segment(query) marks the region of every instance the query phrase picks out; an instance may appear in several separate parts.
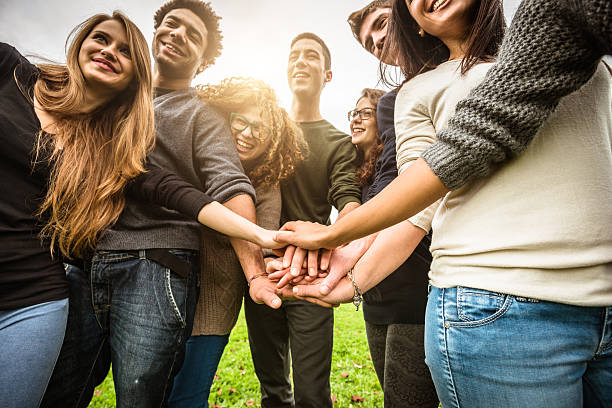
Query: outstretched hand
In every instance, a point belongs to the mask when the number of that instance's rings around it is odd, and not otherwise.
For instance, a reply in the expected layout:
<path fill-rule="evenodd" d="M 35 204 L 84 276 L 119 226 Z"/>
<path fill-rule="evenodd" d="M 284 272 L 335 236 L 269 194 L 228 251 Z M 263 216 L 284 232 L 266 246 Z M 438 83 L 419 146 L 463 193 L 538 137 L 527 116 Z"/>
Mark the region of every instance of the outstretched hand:
<path fill-rule="evenodd" d="M 341 303 L 348 303 L 353 300 L 354 293 L 354 289 L 351 282 L 346 278 L 340 280 L 334 288 L 330 290 L 328 294 L 323 295 L 321 291 L 321 285 L 323 281 L 323 278 L 319 278 L 309 284 L 301 284 L 293 287 L 292 291 L 295 298 L 308 301 L 315 304 L 322 305 L 330 305 L 337 306 Z"/>

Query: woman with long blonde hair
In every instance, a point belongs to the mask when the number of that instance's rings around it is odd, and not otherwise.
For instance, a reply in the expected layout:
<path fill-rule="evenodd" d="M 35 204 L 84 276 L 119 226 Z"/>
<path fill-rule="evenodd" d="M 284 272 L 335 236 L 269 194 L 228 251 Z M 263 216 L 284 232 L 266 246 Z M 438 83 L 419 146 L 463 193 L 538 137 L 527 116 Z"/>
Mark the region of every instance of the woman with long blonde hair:
<path fill-rule="evenodd" d="M 307 148 L 301 131 L 280 105 L 273 89 L 261 81 L 248 78 L 229 78 L 219 84 L 200 87 L 199 95 L 203 102 L 210 104 L 228 119 L 238 155 L 248 177 L 255 188 L 257 199 L 256 208 L 258 225 L 268 229 L 277 229 L 280 221 L 281 201 L 279 182 L 292 174 L 296 164 L 307 155 Z M 202 241 L 200 294 L 191 338 L 187 342 L 184 366 L 175 379 L 174 386 L 169 401 L 169 407 L 206 406 L 213 378 L 231 331 L 238 317 L 247 285 L 240 264 L 227 239 L 206 230 Z M 245 301 L 251 301 L 247 293 Z M 272 254 L 264 251 L 264 256 Z"/>
<path fill-rule="evenodd" d="M 70 34 L 66 65 L 45 63 L 37 66 L 30 63 L 11 45 L 0 44 L 0 139 L 3 145 L 0 163 L 2 201 L 0 205 L 0 294 L 0 364 L 3 368 L 0 378 L 0 407 L 35 407 L 39 404 L 62 344 L 68 310 L 66 277 L 59 254 L 65 257 L 80 257 L 93 247 L 101 231 L 115 221 L 123 209 L 124 201 L 123 191 L 128 181 L 144 171 L 145 159 L 154 142 L 150 57 L 144 36 L 130 20 L 118 11 L 112 15 L 98 14 L 78 25 Z"/>

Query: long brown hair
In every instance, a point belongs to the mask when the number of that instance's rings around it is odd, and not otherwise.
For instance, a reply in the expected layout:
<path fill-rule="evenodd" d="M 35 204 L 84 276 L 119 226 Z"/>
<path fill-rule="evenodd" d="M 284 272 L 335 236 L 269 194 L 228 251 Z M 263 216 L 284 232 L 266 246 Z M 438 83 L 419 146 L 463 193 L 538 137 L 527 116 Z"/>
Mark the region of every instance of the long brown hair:
<path fill-rule="evenodd" d="M 47 193 L 37 215 L 48 217 L 40 236 L 51 238 L 51 252 L 56 244 L 65 257 L 82 256 L 87 249 L 94 248 L 100 232 L 116 221 L 123 209 L 125 202 L 123 191 L 128 180 L 144 171 L 144 162 L 147 154 L 153 147 L 155 138 L 152 99 L 150 58 L 146 40 L 136 25 L 117 10 L 112 15 L 96 14 L 73 29 L 67 41 L 67 65 L 49 64 L 39 64 L 39 77 L 34 88 L 34 95 L 43 110 L 57 118 L 55 135 L 50 135 L 40 130 L 35 161 L 43 154 L 51 162 L 51 171 Z M 77 61 L 82 43 L 97 24 L 111 19 L 119 21 L 125 29 L 135 73 L 133 80 L 124 91 L 115 96 L 112 100 L 90 113 L 79 113 L 86 87 L 84 78 Z"/>
<path fill-rule="evenodd" d="M 393 6 L 388 26 L 387 39 L 383 48 L 381 60 L 391 55 L 396 59 L 406 81 L 421 73 L 434 69 L 449 58 L 449 50 L 443 42 L 434 36 L 428 35 L 422 37 L 418 34 L 419 26 L 409 12 L 408 7 L 405 0 L 393 0 Z M 478 0 L 474 11 L 472 23 L 466 36 L 467 46 L 466 54 L 461 63 L 461 73 L 465 74 L 469 69 L 479 62 L 492 61 L 497 54 L 506 28 L 501 0 Z M 381 81 L 388 83 L 386 72 L 387 66 L 380 64 Z M 395 86 L 399 84 L 388 84 Z"/>
<path fill-rule="evenodd" d="M 301 130 L 290 118 L 286 110 L 280 107 L 274 90 L 262 81 L 250 78 L 233 77 L 223 80 L 219 85 L 204 85 L 198 86 L 200 98 L 217 109 L 228 118 L 230 113 L 246 109 L 253 106 L 257 107 L 263 120 L 270 129 L 271 142 L 267 151 L 255 167 L 247 170 L 247 174 L 254 186 L 277 186 L 281 180 L 293 174 L 296 164 L 305 158 L 308 153 L 308 148 Z"/>
<path fill-rule="evenodd" d="M 356 172 L 360 185 L 364 186 L 371 183 L 375 170 L 375 166 L 383 149 L 383 143 L 380 137 L 377 126 L 377 137 L 367 160 L 365 159 L 366 154 L 363 150 L 356 146 L 361 164 L 357 167 Z M 358 98 L 357 103 L 363 98 L 368 98 L 369 102 L 376 108 L 379 100 L 386 92 L 382 90 L 369 88 L 364 88 L 361 93 L 360 97 Z"/>

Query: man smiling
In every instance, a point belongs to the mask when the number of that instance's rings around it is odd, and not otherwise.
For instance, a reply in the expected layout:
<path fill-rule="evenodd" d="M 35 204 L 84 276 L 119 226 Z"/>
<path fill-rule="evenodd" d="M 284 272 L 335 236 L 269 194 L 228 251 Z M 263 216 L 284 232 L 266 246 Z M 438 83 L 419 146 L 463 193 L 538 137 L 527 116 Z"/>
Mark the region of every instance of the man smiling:
<path fill-rule="evenodd" d="M 341 132 L 323 118 L 320 112 L 320 97 L 325 86 L 332 78 L 330 51 L 323 40 L 313 33 L 302 33 L 292 40 L 287 69 L 288 82 L 293 95 L 290 117 L 300 125 L 311 152 L 305 161 L 297 165 L 293 176 L 281 182 L 282 204 L 281 224 L 287 221 L 304 220 L 328 224 L 332 204 L 340 211 L 340 217 L 360 204 L 361 191 L 355 173 L 357 157 L 349 136 Z M 333 310 L 300 301 L 286 301 L 278 311 L 254 303 L 247 298 L 245 306 L 251 349 L 256 373 L 261 383 L 262 407 L 267 408 L 289 407 L 316 408 L 332 407 L 329 382 L 333 339 Z M 293 367 L 295 398 L 292 397 L 289 370 L 290 362 Z"/>

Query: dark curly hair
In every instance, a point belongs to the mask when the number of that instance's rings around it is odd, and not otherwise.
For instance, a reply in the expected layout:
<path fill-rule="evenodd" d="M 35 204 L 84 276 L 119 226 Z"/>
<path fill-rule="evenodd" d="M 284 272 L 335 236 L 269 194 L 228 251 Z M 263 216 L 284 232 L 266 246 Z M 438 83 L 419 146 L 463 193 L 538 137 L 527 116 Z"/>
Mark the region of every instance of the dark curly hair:
<path fill-rule="evenodd" d="M 190 10 L 200 18 L 205 25 L 208 31 L 207 40 L 207 46 L 203 56 L 206 61 L 208 66 L 213 65 L 217 57 L 221 55 L 222 46 L 221 41 L 223 37 L 219 25 L 220 18 L 212 9 L 209 2 L 205 2 L 198 0 L 171 0 L 160 7 L 156 12 L 154 16 L 154 29 L 157 30 L 164 18 L 166 14 L 172 10 L 182 8 Z"/>

